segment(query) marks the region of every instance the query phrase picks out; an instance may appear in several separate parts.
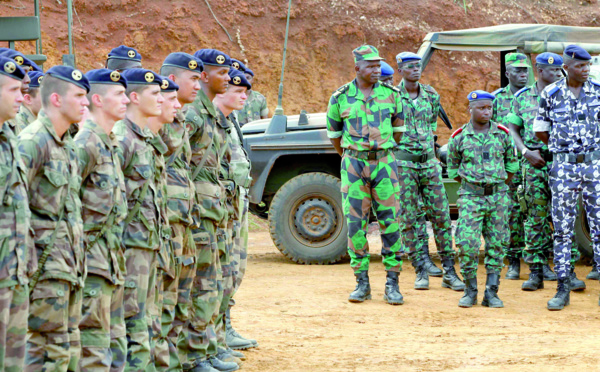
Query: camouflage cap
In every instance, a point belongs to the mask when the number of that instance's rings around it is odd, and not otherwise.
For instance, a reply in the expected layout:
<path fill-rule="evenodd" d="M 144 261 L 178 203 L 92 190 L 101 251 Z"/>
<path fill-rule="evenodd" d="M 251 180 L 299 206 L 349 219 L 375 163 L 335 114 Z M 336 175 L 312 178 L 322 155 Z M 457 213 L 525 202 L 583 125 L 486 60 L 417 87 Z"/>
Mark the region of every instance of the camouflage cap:
<path fill-rule="evenodd" d="M 527 61 L 527 57 L 525 54 L 521 53 L 509 53 L 505 55 L 505 65 L 507 66 L 511 65 L 515 67 L 531 67 Z"/>
<path fill-rule="evenodd" d="M 368 45 L 363 45 L 353 50 L 354 59 L 355 63 L 361 61 L 379 61 L 384 59 L 379 56 L 378 50 L 374 46 Z"/>

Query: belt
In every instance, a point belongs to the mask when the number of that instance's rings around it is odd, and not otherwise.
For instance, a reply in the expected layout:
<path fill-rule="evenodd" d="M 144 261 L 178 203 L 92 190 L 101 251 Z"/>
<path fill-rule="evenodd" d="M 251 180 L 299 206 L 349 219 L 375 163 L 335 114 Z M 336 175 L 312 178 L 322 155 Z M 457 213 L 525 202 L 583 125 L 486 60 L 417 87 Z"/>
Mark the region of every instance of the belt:
<path fill-rule="evenodd" d="M 553 154 L 548 151 L 549 150 L 544 150 L 541 148 L 531 148 L 528 150 L 533 151 L 539 151 L 541 155 L 545 162 L 552 162 L 553 160 Z"/>
<path fill-rule="evenodd" d="M 562 153 L 558 153 L 554 154 L 554 158 L 558 161 L 570 163 L 587 163 L 596 160 L 600 159 L 600 151 L 596 151 L 588 153 L 582 154 Z"/>
<path fill-rule="evenodd" d="M 479 196 L 489 196 L 499 192 L 503 185 L 502 183 L 492 185 L 482 186 L 467 182 L 463 180 L 461 183 L 461 188 L 464 190 Z"/>
<path fill-rule="evenodd" d="M 394 150 L 394 153 L 396 157 L 396 160 L 409 161 L 417 163 L 424 163 L 431 159 L 433 159 L 435 156 L 434 152 L 429 152 L 425 154 L 420 155 L 416 155 L 412 154 L 399 150 Z"/>
<path fill-rule="evenodd" d="M 383 158 L 389 154 L 390 150 L 386 150 L 364 151 L 360 151 L 349 149 L 345 149 L 344 154 L 354 157 L 358 159 L 367 160 L 377 160 Z"/>

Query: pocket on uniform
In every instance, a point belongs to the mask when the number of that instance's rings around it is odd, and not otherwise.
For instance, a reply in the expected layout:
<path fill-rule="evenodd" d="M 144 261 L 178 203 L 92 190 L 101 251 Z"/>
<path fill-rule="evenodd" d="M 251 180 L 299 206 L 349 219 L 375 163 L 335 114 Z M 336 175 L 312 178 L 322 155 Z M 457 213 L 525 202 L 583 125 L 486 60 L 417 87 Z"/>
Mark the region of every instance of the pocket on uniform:
<path fill-rule="evenodd" d="M 106 297 L 102 296 L 102 290 L 101 286 L 93 286 L 91 287 L 85 287 L 83 292 L 82 309 L 82 317 L 80 323 L 80 328 L 100 328 L 108 331 L 110 328 L 110 297 Z"/>
<path fill-rule="evenodd" d="M 124 285 L 124 299 L 123 301 L 124 317 L 127 318 L 131 317 L 139 313 L 140 310 L 138 302 L 138 293 L 137 283 L 132 280 L 127 280 Z"/>
<path fill-rule="evenodd" d="M 212 255 L 213 257 L 210 235 L 208 232 L 194 232 L 193 235 L 194 242 L 196 246 L 196 263 L 199 265 L 210 264 L 212 261 Z"/>
<path fill-rule="evenodd" d="M 44 280 L 37 283 L 36 287 L 32 290 L 30 297 L 30 305 L 28 321 L 28 327 L 31 332 L 51 333 L 67 333 L 68 317 L 69 284 L 48 280 Z"/>

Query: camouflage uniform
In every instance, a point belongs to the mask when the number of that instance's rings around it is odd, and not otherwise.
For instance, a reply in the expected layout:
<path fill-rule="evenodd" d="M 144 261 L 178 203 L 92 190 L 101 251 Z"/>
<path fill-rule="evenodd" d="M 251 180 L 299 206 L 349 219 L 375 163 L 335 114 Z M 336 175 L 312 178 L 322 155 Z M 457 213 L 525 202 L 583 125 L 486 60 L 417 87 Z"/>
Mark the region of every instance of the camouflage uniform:
<path fill-rule="evenodd" d="M 345 150 L 342 159 L 341 170 L 343 207 L 348 227 L 348 249 L 351 260 L 351 266 L 356 273 L 368 271 L 369 263 L 368 243 L 366 238 L 369 215 L 372 203 L 381 228 L 383 262 L 387 271 L 400 272 L 402 264 L 402 255 L 397 218 L 398 204 L 396 197 L 398 189 L 398 180 L 396 160 L 392 150 L 395 145 L 392 133 L 404 131 L 403 121 L 402 103 L 398 89 L 390 86 L 377 83 L 373 86 L 371 97 L 364 97 L 355 80 L 338 89 L 330 99 L 327 116 L 327 133 L 329 138 L 342 138 L 341 145 Z"/>
<path fill-rule="evenodd" d="M 98 124 L 91 120 L 87 120 L 73 140 L 78 156 L 82 180 L 82 187 L 80 192 L 83 209 L 82 214 L 84 225 L 84 242 L 88 275 L 85 281 L 81 322 L 79 326 L 82 340 L 82 358 L 80 364 L 81 371 L 109 371 L 114 357 L 123 365 L 126 348 L 125 326 L 122 308 L 122 293 L 126 275 L 124 252 L 121 245 L 122 223 L 127 215 L 127 205 L 125 197 L 125 181 L 119 160 L 116 152 L 118 147 L 114 133 L 107 134 Z M 112 314 L 112 308 L 120 310 Z M 111 344 L 117 348 L 111 351 Z"/>
<path fill-rule="evenodd" d="M 600 132 L 599 128 L 600 108 L 600 83 L 589 79 L 582 87 L 577 99 L 569 89 L 565 78 L 546 87 L 541 94 L 538 114 L 533 124 L 533 132 L 550 132 L 548 148 L 555 158 L 549 171 L 550 186 L 552 197 L 552 219 L 554 223 L 554 257 L 555 269 L 558 279 L 569 278 L 574 242 L 574 227 L 577 210 L 578 198 L 581 193 L 587 216 L 596 264 L 600 263 L 600 177 Z"/>
<path fill-rule="evenodd" d="M 0 179 L 0 220 L 2 224 L 1 236 L 3 249 L 0 254 L 0 313 L 0 370 L 5 371 L 18 372 L 23 371 L 25 360 L 27 325 L 27 317 L 29 310 L 29 281 L 28 277 L 31 270 L 36 270 L 31 265 L 37 263 L 29 228 L 30 224 L 31 214 L 29 207 L 27 191 L 26 171 L 17 147 L 17 140 L 8 123 L 4 123 L 0 131 L 0 171 L 2 175 Z"/>
<path fill-rule="evenodd" d="M 37 119 L 19 134 L 19 150 L 24 161 L 29 183 L 30 207 L 32 214 L 31 226 L 34 232 L 34 241 L 40 265 L 33 279 L 38 279 L 37 285 L 32 287 L 30 296 L 29 331 L 27 350 L 26 370 L 36 371 L 45 370 L 77 370 L 81 352 L 79 327 L 82 307 L 82 289 L 85 276 L 84 254 L 82 241 L 83 227 L 79 194 L 81 183 L 76 155 L 71 145 L 71 138 L 68 132 L 59 138 L 49 118 L 42 109 Z"/>
<path fill-rule="evenodd" d="M 21 105 L 19 112 L 14 119 L 9 120 L 8 122 L 10 125 L 13 132 L 17 135 L 25 128 L 31 123 L 36 120 L 36 116 L 24 105 Z"/>
<path fill-rule="evenodd" d="M 514 173 L 519 167 L 514 153 L 513 144 L 507 128 L 490 121 L 488 133 L 475 133 L 472 124 L 468 123 L 453 134 L 448 144 L 448 176 L 452 178 L 461 177 L 460 198 L 458 202 L 459 210 L 459 218 L 455 236 L 455 240 L 459 253 L 461 272 L 466 281 L 477 276 L 478 258 L 482 233 L 485 241 L 485 264 L 488 274 L 498 274 L 502 269 L 504 254 L 503 249 L 509 239 L 507 220 L 509 204 L 507 193 L 508 187 L 505 182 L 508 173 Z"/>
<path fill-rule="evenodd" d="M 240 127 L 252 121 L 259 120 L 263 117 L 267 117 L 269 111 L 267 106 L 267 102 L 265 96 L 260 93 L 253 90 L 247 90 L 247 99 L 242 110 L 236 111 L 237 116 Z"/>

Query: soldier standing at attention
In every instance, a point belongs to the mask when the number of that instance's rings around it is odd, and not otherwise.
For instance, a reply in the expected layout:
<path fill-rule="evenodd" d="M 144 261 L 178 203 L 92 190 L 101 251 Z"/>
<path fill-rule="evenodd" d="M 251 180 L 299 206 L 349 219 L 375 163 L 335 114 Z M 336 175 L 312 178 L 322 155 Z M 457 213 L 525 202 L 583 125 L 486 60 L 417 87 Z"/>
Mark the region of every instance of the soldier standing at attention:
<path fill-rule="evenodd" d="M 0 215 L 3 231 L 3 248 L 0 258 L 0 311 L 0 370 L 12 372 L 23 371 L 25 361 L 27 326 L 27 317 L 29 310 L 29 279 L 28 266 L 36 257 L 30 257 L 32 250 L 32 242 L 29 231 L 31 214 L 29 208 L 26 179 L 23 172 L 24 167 L 18 151 L 16 137 L 6 122 L 15 117 L 23 100 L 21 86 L 25 71 L 9 58 L 0 57 L 0 123 L 4 123 L 0 129 L 0 151 L 2 174 Z"/>
<path fill-rule="evenodd" d="M 28 125 L 36 119 L 38 114 L 41 109 L 41 97 L 39 93 L 40 85 L 44 75 L 42 72 L 34 71 L 30 71 L 28 74 L 31 80 L 27 93 L 23 93 L 23 102 L 19 111 L 19 112 L 15 118 L 15 125 L 20 130 L 24 129 Z"/>
<path fill-rule="evenodd" d="M 503 248 L 509 239 L 507 220 L 509 207 L 508 190 L 507 185 L 518 166 L 508 128 L 491 121 L 493 94 L 478 90 L 470 93 L 468 97 L 471 120 L 452 135 L 448 147 L 448 176 L 460 182 L 459 217 L 455 238 L 455 242 L 459 251 L 460 266 L 466 285 L 463 297 L 459 301 L 459 307 L 471 307 L 477 304 L 477 266 L 482 234 L 485 241 L 485 264 L 487 272 L 486 288 L 481 305 L 496 308 L 504 307 L 503 303 L 498 297 L 499 278 L 503 263 Z"/>
<path fill-rule="evenodd" d="M 458 278 L 454 266 L 454 252 L 452 248 L 452 232 L 449 205 L 442 180 L 441 166 L 435 156 L 433 131 L 437 130 L 437 121 L 440 97 L 432 87 L 419 83 L 421 75 L 421 57 L 414 53 L 404 52 L 396 56 L 398 67 L 402 80 L 398 87 L 401 96 L 406 130 L 394 151 L 398 165 L 400 205 L 399 224 L 404 234 L 404 241 L 409 251 L 409 255 L 416 272 L 415 289 L 429 289 L 429 278 L 425 263 L 423 241 L 419 236 L 418 218 L 422 211 L 422 202 L 433 228 L 438 252 L 441 258 L 444 271 L 442 287 L 458 291 L 464 290 L 464 283 Z"/>
<path fill-rule="evenodd" d="M 27 58 L 21 53 L 17 51 L 10 49 L 6 48 L 0 48 L 0 56 L 12 59 L 16 64 L 18 66 L 24 70 L 25 74 L 22 80 L 21 88 L 21 92 L 23 96 L 29 93 L 29 89 L 31 81 L 31 78 L 28 72 L 33 70 L 34 71 L 39 70 L 39 67 L 32 61 Z M 21 120 L 19 120 L 19 115 L 16 117 L 7 121 L 8 124 L 15 135 L 18 135 L 25 126 L 26 125 L 22 125 Z M 18 111 L 20 112 L 23 110 L 22 108 Z M 23 107 L 23 104 L 20 106 Z M 35 68 L 32 66 L 36 66 Z M 38 86 L 39 89 L 39 83 Z"/>
<path fill-rule="evenodd" d="M 32 215 L 31 226 L 34 232 L 34 239 L 39 267 L 32 277 L 31 286 L 26 371 L 58 371 L 77 370 L 81 353 L 79 326 L 82 308 L 82 291 L 86 274 L 83 244 L 83 225 L 81 217 L 81 201 L 79 195 L 81 184 L 77 160 L 68 130 L 72 123 L 80 122 L 89 102 L 86 96 L 90 89 L 89 82 L 81 71 L 67 66 L 55 66 L 48 70 L 40 88 L 42 107 L 37 119 L 19 134 L 19 150 L 24 161 L 29 187 L 29 202 Z"/>
<path fill-rule="evenodd" d="M 247 92 L 248 98 L 245 103 L 244 106 L 241 110 L 236 111 L 240 127 L 252 121 L 263 119 L 267 119 L 269 111 L 268 109 L 266 97 L 260 93 L 252 89 Z M 249 83 L 253 85 L 254 76 L 254 72 L 247 67 L 244 72 Z"/>
<path fill-rule="evenodd" d="M 118 72 L 122 72 L 128 69 L 138 68 L 142 68 L 141 60 L 142 58 L 136 49 L 122 45 L 115 48 L 110 51 L 106 63 L 106 69 L 117 70 Z"/>
<path fill-rule="evenodd" d="M 340 87 L 332 96 L 329 102 L 327 117 L 327 133 L 335 149 L 342 158 L 341 175 L 343 208 L 348 227 L 348 250 L 357 283 L 356 289 L 349 296 L 349 302 L 362 302 L 372 297 L 368 274 L 370 256 L 366 236 L 370 212 L 372 204 L 381 229 L 383 263 L 387 272 L 384 300 L 393 305 L 401 305 L 404 301 L 398 287 L 398 279 L 402 264 L 401 244 L 397 219 L 398 205 L 396 194 L 398 190 L 398 178 L 396 160 L 392 151 L 405 129 L 399 89 L 379 82 L 381 71 L 380 63 L 381 59 L 375 46 L 363 45 L 353 50 L 356 78 L 351 82 Z"/>
<path fill-rule="evenodd" d="M 495 96 L 493 103 L 493 115 L 491 120 L 508 128 L 510 123 L 507 120 L 515 93 L 526 86 L 528 79 L 530 66 L 527 62 L 527 58 L 525 54 L 519 53 L 509 53 L 505 55 L 506 76 L 509 81 L 508 85 L 493 92 Z M 524 228 L 524 221 L 525 215 L 521 211 L 517 191 L 522 182 L 522 176 L 519 168 L 509 184 L 509 199 L 510 197 L 509 218 L 510 243 L 505 248 L 505 254 L 509 263 L 508 269 L 505 278 L 513 280 L 519 279 L 520 271 L 520 258 L 525 247 Z"/>
<path fill-rule="evenodd" d="M 581 195 L 590 229 L 590 235 L 594 250 L 594 259 L 597 265 L 600 263 L 600 158 L 600 83 L 589 78 L 591 56 L 587 51 L 577 45 L 570 45 L 565 48 L 563 56 L 564 64 L 568 77 L 546 87 L 541 94 L 538 114 L 533 125 L 533 130 L 538 138 L 548 145 L 549 150 L 553 155 L 553 162 L 549 173 L 550 187 L 552 195 L 552 219 L 554 223 L 554 260 L 558 283 L 557 293 L 548 303 L 548 310 L 560 310 L 569 304 L 574 268 L 571 264 L 571 250 L 573 246 L 575 219 L 577 215 L 578 198 Z"/>

